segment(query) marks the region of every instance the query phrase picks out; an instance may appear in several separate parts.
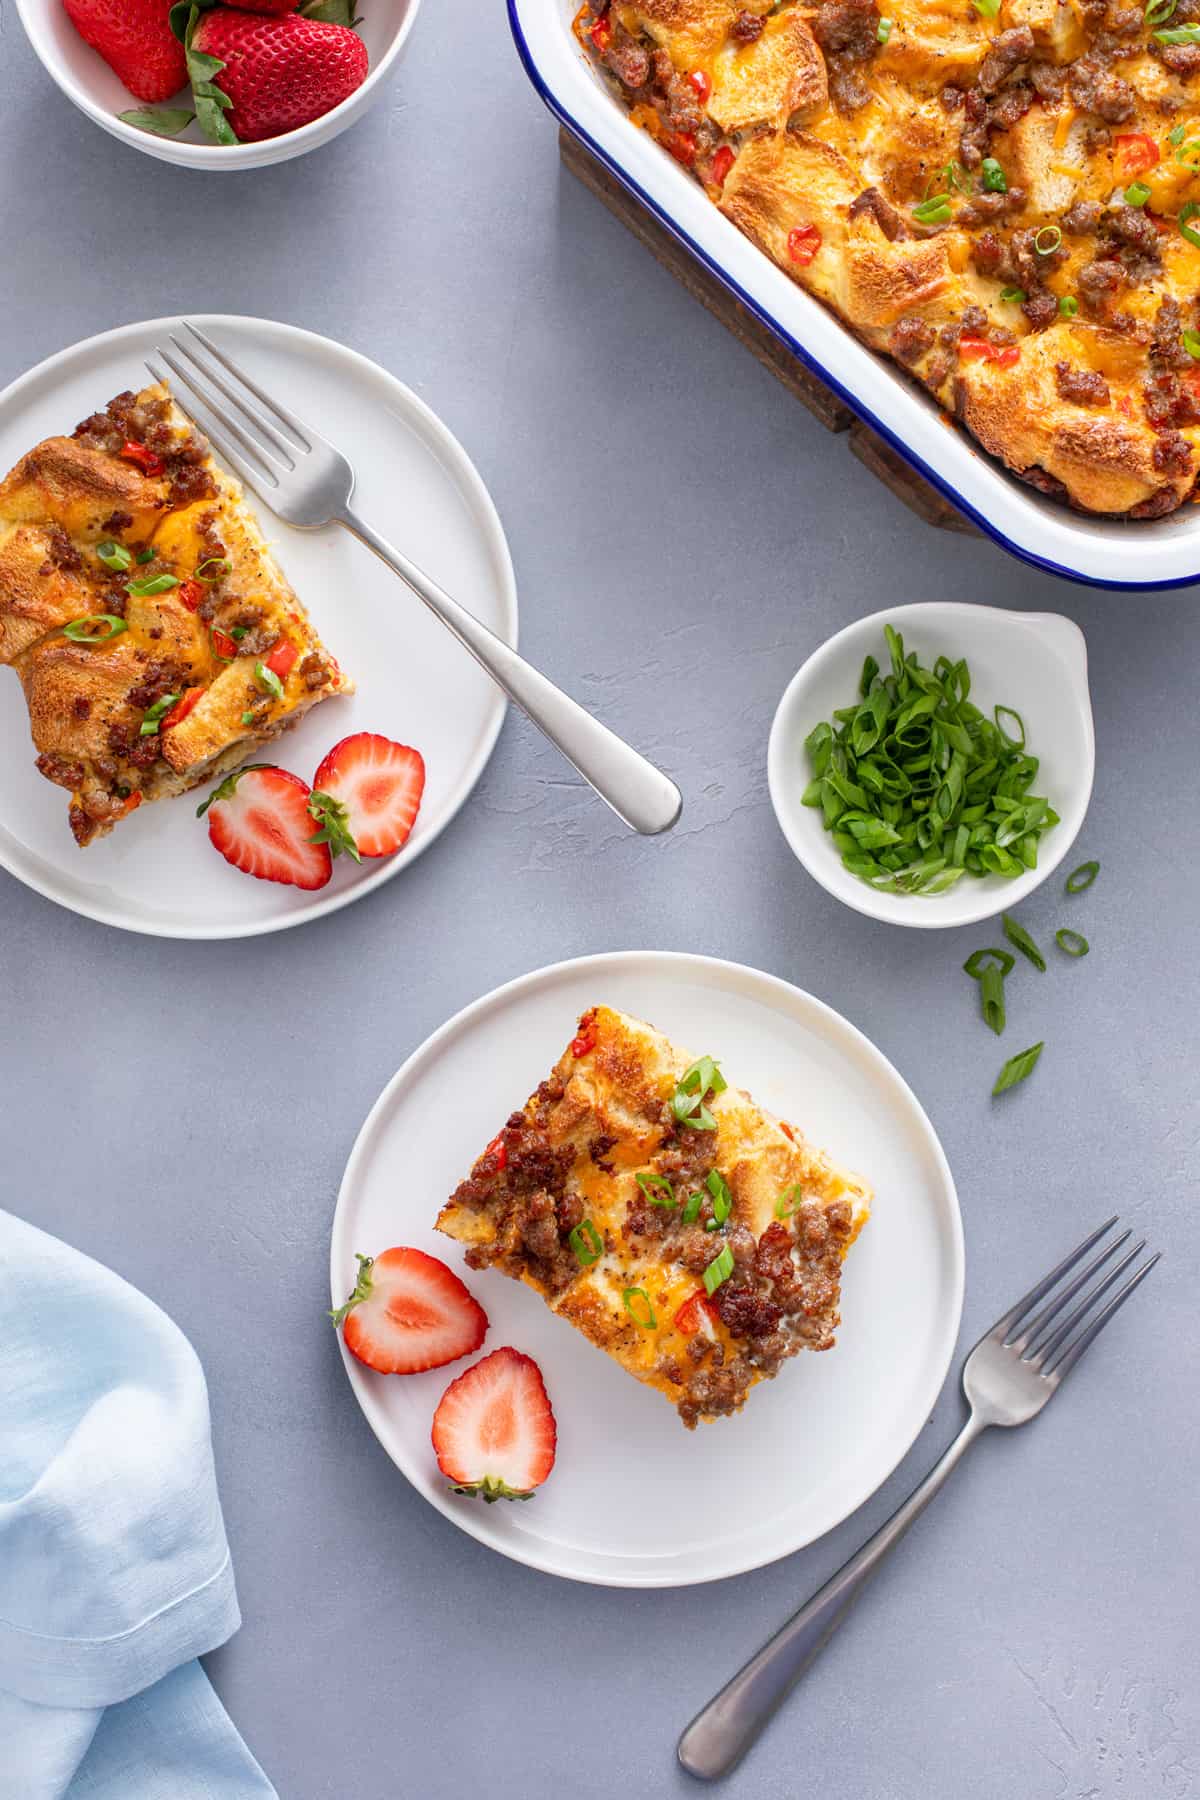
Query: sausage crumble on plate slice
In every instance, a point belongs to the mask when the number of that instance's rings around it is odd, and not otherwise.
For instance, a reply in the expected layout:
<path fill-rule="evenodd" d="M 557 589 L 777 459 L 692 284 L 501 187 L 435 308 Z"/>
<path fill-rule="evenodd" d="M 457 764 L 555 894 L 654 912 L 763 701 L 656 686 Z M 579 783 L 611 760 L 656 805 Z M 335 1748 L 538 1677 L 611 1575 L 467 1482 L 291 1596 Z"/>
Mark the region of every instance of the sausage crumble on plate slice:
<path fill-rule="evenodd" d="M 70 793 L 69 824 L 80 847 L 105 834 L 143 802 L 168 797 L 229 771 L 326 697 L 354 689 L 321 641 L 263 539 L 239 483 L 217 466 L 202 438 L 159 383 L 138 393 L 124 392 L 66 436 L 47 439 L 26 454 L 0 485 L 0 663 L 12 665 L 25 690 L 38 771 Z"/>
<path fill-rule="evenodd" d="M 702 186 L 713 203 L 789 277 L 922 384 L 948 414 L 1030 485 L 1076 508 L 1134 519 L 1158 518 L 1195 495 L 1200 452 L 1200 0 L 1147 8 L 1113 0 L 1005 0 L 992 6 L 907 0 L 588 0 L 576 17 L 575 33 L 639 125 Z"/>
<path fill-rule="evenodd" d="M 692 1058 L 649 1025 L 601 1004 L 589 1010 L 549 1078 L 508 1118 L 439 1214 L 436 1228 L 467 1246 L 466 1261 L 473 1270 L 495 1268 L 540 1292 L 548 1305 L 639 1380 L 666 1395 L 688 1427 L 740 1410 L 751 1387 L 801 1350 L 828 1350 L 838 1328 L 842 1260 L 870 1213 L 871 1189 L 727 1082 L 711 1057 Z"/>

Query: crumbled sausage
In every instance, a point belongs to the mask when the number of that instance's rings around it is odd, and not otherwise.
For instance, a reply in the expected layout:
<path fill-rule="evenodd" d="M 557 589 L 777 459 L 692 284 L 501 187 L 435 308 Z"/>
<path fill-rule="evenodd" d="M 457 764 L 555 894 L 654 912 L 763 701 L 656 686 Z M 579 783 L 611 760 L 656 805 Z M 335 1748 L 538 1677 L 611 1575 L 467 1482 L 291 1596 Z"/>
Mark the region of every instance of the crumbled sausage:
<path fill-rule="evenodd" d="M 1055 363 L 1055 380 L 1057 393 L 1061 398 L 1076 404 L 1091 406 L 1106 406 L 1111 399 L 1107 381 L 1098 372 L 1082 369 L 1063 360 Z"/>

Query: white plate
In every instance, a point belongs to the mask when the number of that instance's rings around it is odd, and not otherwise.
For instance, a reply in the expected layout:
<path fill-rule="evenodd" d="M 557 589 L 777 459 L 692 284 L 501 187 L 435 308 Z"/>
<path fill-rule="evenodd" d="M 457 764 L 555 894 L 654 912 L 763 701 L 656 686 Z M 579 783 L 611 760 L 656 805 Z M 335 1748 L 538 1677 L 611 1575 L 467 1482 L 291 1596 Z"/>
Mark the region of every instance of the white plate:
<path fill-rule="evenodd" d="M 220 939 L 260 934 L 302 923 L 343 906 L 397 874 L 439 835 L 468 797 L 496 741 L 506 705 L 500 692 L 425 608 L 383 564 L 339 527 L 303 533 L 280 522 L 250 494 L 269 542 L 329 648 L 358 683 L 356 695 L 325 701 L 277 741 L 277 761 L 309 781 L 328 747 L 348 733 L 369 729 L 417 746 L 426 760 L 427 786 L 411 840 L 396 857 L 355 865 L 339 857 L 331 883 L 314 894 L 245 877 L 214 852 L 194 808 L 205 790 L 140 808 L 107 837 L 80 851 L 67 827 L 67 794 L 37 773 L 23 692 L 11 670 L 0 670 L 0 865 L 48 898 L 103 923 L 158 936 Z M 499 518 L 477 472 L 452 434 L 408 388 L 363 356 L 318 335 L 263 319 L 211 316 L 199 321 L 249 369 L 347 454 L 357 471 L 356 501 L 362 513 L 507 642 L 516 644 L 517 602 L 511 561 Z M 88 340 L 49 359 L 0 393 L 0 473 L 45 436 L 64 433 L 119 392 L 149 380 L 142 360 L 177 320 L 133 324 Z"/>
<path fill-rule="evenodd" d="M 569 1578 L 622 1587 L 671 1587 L 731 1576 L 793 1552 L 832 1528 L 870 1496 L 908 1450 L 939 1394 L 956 1341 L 963 1293 L 962 1230 L 953 1180 L 932 1125 L 900 1075 L 860 1032 L 821 1002 L 772 976 L 736 964 L 687 954 L 630 951 L 578 959 L 528 974 L 474 1003 L 434 1033 L 389 1082 L 359 1134 L 339 1192 L 331 1241 L 331 1293 L 338 1304 L 353 1285 L 354 1256 L 405 1243 L 436 1254 L 464 1275 L 491 1320 L 482 1353 L 512 1343 L 540 1363 L 558 1422 L 558 1458 L 547 1485 L 528 1503 L 489 1506 L 450 1493 L 433 1460 L 431 1418 L 444 1387 L 468 1362 L 408 1378 L 379 1376 L 342 1351 L 352 1388 L 381 1444 L 418 1491 L 463 1530 L 515 1560 Z M 744 1413 L 687 1431 L 660 1394 L 641 1386 L 548 1309 L 532 1291 L 496 1272 L 470 1273 L 456 1244 L 432 1230 L 436 1212 L 506 1117 L 546 1077 L 584 1008 L 600 1001 L 645 1018 L 687 1048 L 720 1056 L 729 1078 L 875 1183 L 875 1212 L 846 1262 L 839 1344 L 823 1355 L 802 1354 L 752 1391 Z"/>

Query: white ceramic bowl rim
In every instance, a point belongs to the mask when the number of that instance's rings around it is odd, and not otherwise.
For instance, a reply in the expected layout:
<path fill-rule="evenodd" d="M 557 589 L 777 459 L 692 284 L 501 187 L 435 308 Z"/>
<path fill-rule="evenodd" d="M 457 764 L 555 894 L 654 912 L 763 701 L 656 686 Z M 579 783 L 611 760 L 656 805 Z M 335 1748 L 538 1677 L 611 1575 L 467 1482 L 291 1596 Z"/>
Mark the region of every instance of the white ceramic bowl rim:
<path fill-rule="evenodd" d="M 774 715 L 768 745 L 768 783 L 772 805 L 785 839 L 803 867 L 829 893 L 855 911 L 884 922 L 920 929 L 946 929 L 978 923 L 1018 906 L 1058 868 L 1077 838 L 1085 819 L 1094 781 L 1095 755 L 1094 726 L 1088 689 L 1086 640 L 1076 623 L 1059 614 L 1023 612 L 962 602 L 934 601 L 894 606 L 854 621 L 816 647 L 788 682 Z M 879 893 L 844 870 L 829 833 L 820 830 L 817 855 L 794 820 L 800 809 L 795 770 L 789 763 L 798 722 L 794 715 L 802 696 L 814 691 L 825 668 L 850 639 L 860 639 L 873 652 L 879 646 L 866 643 L 873 634 L 882 644 L 884 624 L 893 623 L 904 634 L 906 621 L 933 620 L 962 623 L 959 651 L 971 662 L 970 633 L 973 620 L 1012 621 L 1016 626 L 1058 639 L 1077 665 L 1071 697 L 1079 702 L 1084 758 L 1080 784 L 1070 799 L 1064 794 L 1050 794 L 1062 820 L 1040 847 L 1039 866 L 1014 879 L 988 878 L 961 882 L 940 896 L 913 897 Z M 1037 754 L 1036 734 L 1031 726 L 1031 750 Z M 819 721 L 815 714 L 807 728 Z"/>
<path fill-rule="evenodd" d="M 140 150 L 180 165 L 215 170 L 260 166 L 267 155 L 274 161 L 301 155 L 334 135 L 367 103 L 367 99 L 402 52 L 415 23 L 421 0 L 410 0 L 388 48 L 371 66 L 362 84 L 334 108 L 305 125 L 276 138 L 228 146 L 167 140 L 156 143 L 152 135 L 128 124 L 97 102 L 57 57 L 49 55 L 46 37 L 34 17 L 45 0 L 15 0 L 16 9 L 33 50 L 58 87 L 76 106 L 110 134 Z M 140 104 L 131 97 L 130 110 Z"/>

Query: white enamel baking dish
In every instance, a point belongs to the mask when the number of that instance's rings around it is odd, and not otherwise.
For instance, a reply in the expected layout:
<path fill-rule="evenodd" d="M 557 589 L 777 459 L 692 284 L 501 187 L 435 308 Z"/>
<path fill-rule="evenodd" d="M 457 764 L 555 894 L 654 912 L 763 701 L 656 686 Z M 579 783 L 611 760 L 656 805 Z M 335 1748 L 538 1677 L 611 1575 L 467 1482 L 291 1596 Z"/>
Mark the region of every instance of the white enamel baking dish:
<path fill-rule="evenodd" d="M 1120 522 L 1082 515 L 1037 494 L 978 449 L 964 430 L 948 428 L 940 409 L 900 371 L 864 347 L 837 319 L 781 272 L 713 206 L 697 183 L 628 118 L 570 32 L 578 0 L 507 0 L 514 39 L 531 80 L 553 114 L 789 348 L 967 516 L 1012 554 L 1055 574 L 1104 587 L 1160 589 L 1200 581 L 1200 510 L 1188 505 L 1160 521 Z"/>

